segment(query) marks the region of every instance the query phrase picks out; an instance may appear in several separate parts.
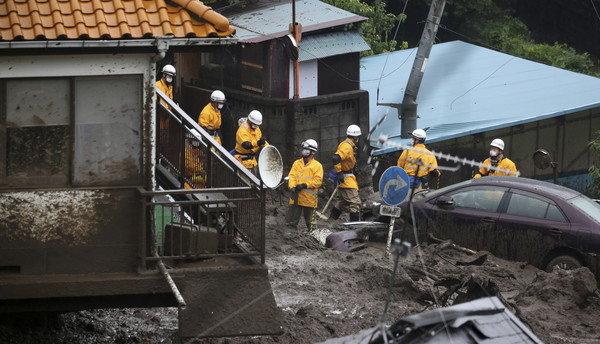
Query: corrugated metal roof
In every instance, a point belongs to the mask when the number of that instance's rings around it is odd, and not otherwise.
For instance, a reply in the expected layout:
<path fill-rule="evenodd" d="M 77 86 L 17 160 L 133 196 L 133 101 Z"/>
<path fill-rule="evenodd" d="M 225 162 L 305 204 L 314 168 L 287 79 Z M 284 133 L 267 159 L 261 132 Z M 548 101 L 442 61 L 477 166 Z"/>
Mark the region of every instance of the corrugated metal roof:
<path fill-rule="evenodd" d="M 417 128 L 427 128 L 427 142 L 434 142 L 558 116 L 600 106 L 600 78 L 572 72 L 538 63 L 459 41 L 433 45 L 417 98 L 418 110 Z M 417 48 L 361 58 L 361 89 L 369 91 L 370 121 L 372 126 L 389 110 L 388 117 L 371 136 L 376 139 L 382 133 L 394 138 L 393 142 L 406 145 L 410 143 L 408 139 L 400 139 L 401 124 L 395 108 L 377 105 L 377 89 L 379 89 L 379 103 L 401 103 Z M 396 151 L 397 147 L 377 150 L 375 155 Z M 379 80 L 386 62 L 383 78 Z M 380 147 L 378 143 L 371 141 L 375 146 Z"/>
<path fill-rule="evenodd" d="M 501 343 L 544 344 L 535 334 L 512 313 L 505 306 L 498 297 L 492 296 L 408 316 L 401 319 L 386 329 L 390 342 L 405 343 L 454 343 L 459 344 L 474 343 L 497 344 Z M 373 342 L 385 342 L 378 326 L 351 335 L 327 340 L 318 344 L 367 344 Z M 444 325 L 445 330 L 440 330 L 440 325 Z"/>
<path fill-rule="evenodd" d="M 231 26 L 226 18 L 196 0 L 172 0 L 168 2 L 164 0 L 0 0 L 0 41 L 96 39 L 136 39 L 172 35 L 176 38 L 226 37 L 234 33 L 235 29 Z"/>
<path fill-rule="evenodd" d="M 278 2 L 274 5 L 269 7 L 261 7 L 257 9 L 251 9 L 243 13 L 239 14 L 228 15 L 231 24 L 236 27 L 236 35 L 240 42 L 244 42 L 255 43 L 282 37 L 288 34 L 289 25 L 292 21 L 292 3 L 288 1 L 286 2 Z M 347 24 L 354 23 L 366 20 L 367 18 L 354 14 L 322 2 L 318 0 L 297 0 L 295 3 L 295 12 L 296 22 L 302 24 L 302 32 L 307 32 Z"/>
<path fill-rule="evenodd" d="M 357 30 L 351 30 L 353 31 L 336 32 L 307 36 L 302 38 L 299 47 L 299 61 L 305 61 L 343 54 L 370 50 L 370 48 Z"/>

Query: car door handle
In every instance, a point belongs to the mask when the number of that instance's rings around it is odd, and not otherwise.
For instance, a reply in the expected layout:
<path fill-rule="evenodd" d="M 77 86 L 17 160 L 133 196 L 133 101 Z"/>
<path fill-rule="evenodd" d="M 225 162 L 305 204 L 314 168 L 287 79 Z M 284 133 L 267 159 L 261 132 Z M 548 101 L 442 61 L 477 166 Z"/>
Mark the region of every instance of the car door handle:
<path fill-rule="evenodd" d="M 548 233 L 553 236 L 558 236 L 562 235 L 562 231 L 560 229 L 552 228 L 548 230 Z"/>
<path fill-rule="evenodd" d="M 487 218 L 483 218 L 479 221 L 483 222 L 488 223 L 495 223 L 496 221 L 496 220 L 492 218 L 489 218 L 485 217 Z"/>

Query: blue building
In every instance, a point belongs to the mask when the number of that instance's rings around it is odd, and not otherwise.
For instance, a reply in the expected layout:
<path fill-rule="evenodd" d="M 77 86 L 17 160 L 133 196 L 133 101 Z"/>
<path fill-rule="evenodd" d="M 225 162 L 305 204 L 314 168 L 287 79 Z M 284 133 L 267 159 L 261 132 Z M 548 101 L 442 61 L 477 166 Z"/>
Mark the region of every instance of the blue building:
<path fill-rule="evenodd" d="M 531 178 L 552 180 L 553 170 L 536 168 L 531 157 L 537 149 L 545 149 L 556 163 L 559 183 L 584 191 L 588 167 L 596 162 L 594 155 L 588 148 L 588 143 L 600 127 L 600 79 L 531 61 L 459 41 L 433 45 L 417 98 L 417 127 L 426 130 L 428 148 L 469 159 L 482 160 L 487 157 L 490 143 L 495 137 L 505 140 L 505 155 L 515 162 L 522 176 Z M 374 154 L 385 165 L 393 165 L 400 152 L 398 145 L 410 145 L 410 140 L 401 138 L 401 124 L 396 107 L 378 104 L 401 104 L 417 48 L 361 58 L 361 88 L 369 92 L 370 126 L 374 125 L 383 115 L 389 114 L 372 135 L 371 145 L 375 148 Z M 441 183 L 447 184 L 470 178 L 475 167 L 464 165 L 456 173 L 443 173 Z M 389 136 L 385 145 L 377 140 L 381 134 Z M 438 158 L 439 165 L 454 165 L 456 164 Z"/>

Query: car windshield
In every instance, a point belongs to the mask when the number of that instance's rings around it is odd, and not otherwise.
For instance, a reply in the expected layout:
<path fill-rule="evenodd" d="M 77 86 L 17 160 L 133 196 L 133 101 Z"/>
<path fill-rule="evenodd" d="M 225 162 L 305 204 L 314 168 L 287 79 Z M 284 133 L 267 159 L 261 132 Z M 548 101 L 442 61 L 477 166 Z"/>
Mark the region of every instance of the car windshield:
<path fill-rule="evenodd" d="M 600 224 L 600 205 L 593 200 L 584 195 L 580 195 L 567 201 L 588 216 Z"/>

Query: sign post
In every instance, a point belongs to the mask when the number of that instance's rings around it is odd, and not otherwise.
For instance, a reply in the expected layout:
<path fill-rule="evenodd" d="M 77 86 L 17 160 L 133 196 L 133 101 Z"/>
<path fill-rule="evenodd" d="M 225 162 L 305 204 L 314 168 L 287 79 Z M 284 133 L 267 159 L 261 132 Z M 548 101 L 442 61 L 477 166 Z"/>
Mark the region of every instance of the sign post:
<path fill-rule="evenodd" d="M 404 200 L 408 194 L 410 188 L 408 175 L 401 167 L 394 166 L 385 170 L 380 179 L 379 186 L 379 190 L 383 200 L 387 205 L 382 205 L 380 208 L 380 214 L 386 216 L 390 216 L 390 223 L 385 252 L 386 257 L 390 255 L 391 241 L 396 217 L 400 217 L 401 213 L 400 208 L 396 206 Z"/>

